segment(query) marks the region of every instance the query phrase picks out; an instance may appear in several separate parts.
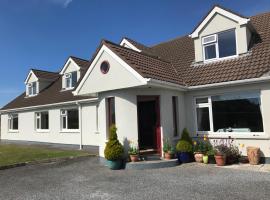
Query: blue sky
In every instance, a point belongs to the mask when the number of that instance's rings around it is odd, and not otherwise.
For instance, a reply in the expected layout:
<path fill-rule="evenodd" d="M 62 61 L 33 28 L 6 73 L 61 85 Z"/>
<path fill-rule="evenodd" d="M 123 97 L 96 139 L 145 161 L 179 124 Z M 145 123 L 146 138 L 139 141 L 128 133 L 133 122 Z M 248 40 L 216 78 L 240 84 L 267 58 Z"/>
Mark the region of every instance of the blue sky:
<path fill-rule="evenodd" d="M 218 4 L 247 16 L 254 15 L 261 12 L 270 11 L 270 0 L 234 0 L 232 1 L 224 0 L 131 0 L 0 0 L 0 58 L 1 62 L 0 66 L 2 75 L 0 81 L 0 106 L 4 105 L 25 90 L 24 81 L 30 68 L 37 68 L 52 71 L 58 71 L 64 64 L 68 56 L 72 55 L 87 59 L 89 59 L 102 39 L 105 38 L 118 43 L 124 35 L 150 46 L 151 45 L 190 33 L 197 24 L 213 5 Z"/>

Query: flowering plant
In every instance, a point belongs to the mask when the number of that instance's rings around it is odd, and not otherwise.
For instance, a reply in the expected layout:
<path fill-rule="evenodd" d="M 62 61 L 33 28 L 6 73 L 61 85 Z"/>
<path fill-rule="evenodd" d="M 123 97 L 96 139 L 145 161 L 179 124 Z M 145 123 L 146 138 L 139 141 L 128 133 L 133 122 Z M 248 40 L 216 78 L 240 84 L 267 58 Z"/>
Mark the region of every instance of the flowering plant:
<path fill-rule="evenodd" d="M 129 152 L 128 150 L 129 155 L 138 155 L 139 153 L 138 145 L 135 143 L 130 141 L 129 144 Z"/>

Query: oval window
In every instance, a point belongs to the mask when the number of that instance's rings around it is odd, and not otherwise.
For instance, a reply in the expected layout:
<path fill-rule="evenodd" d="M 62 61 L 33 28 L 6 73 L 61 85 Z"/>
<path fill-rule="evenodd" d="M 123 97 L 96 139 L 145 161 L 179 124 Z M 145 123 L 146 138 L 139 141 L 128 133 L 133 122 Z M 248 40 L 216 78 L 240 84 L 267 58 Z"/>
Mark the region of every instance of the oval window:
<path fill-rule="evenodd" d="M 100 69 L 103 74 L 104 74 L 108 73 L 110 66 L 108 62 L 107 61 L 103 61 L 100 66 Z"/>

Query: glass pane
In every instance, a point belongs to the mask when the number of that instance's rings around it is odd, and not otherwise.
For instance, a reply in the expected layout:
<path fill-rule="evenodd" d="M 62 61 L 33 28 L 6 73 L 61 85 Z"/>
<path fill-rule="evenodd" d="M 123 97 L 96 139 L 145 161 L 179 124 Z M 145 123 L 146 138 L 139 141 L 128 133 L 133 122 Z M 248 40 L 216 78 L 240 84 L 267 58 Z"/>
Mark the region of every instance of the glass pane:
<path fill-rule="evenodd" d="M 197 125 L 198 131 L 210 131 L 210 127 L 209 114 L 209 108 L 207 107 L 203 107 L 205 108 L 197 108 Z"/>
<path fill-rule="evenodd" d="M 37 118 L 36 125 L 38 130 L 39 128 L 40 130 L 40 118 Z"/>
<path fill-rule="evenodd" d="M 75 87 L 77 82 L 77 72 L 73 72 L 72 75 L 72 87 Z"/>
<path fill-rule="evenodd" d="M 208 97 L 204 97 L 206 98 L 196 98 L 196 104 L 207 103 L 208 103 Z"/>
<path fill-rule="evenodd" d="M 172 97 L 173 113 L 173 130 L 174 136 L 178 136 L 178 97 L 174 96 Z"/>
<path fill-rule="evenodd" d="M 66 123 L 66 116 L 62 116 L 62 128 L 65 129 L 67 128 Z"/>
<path fill-rule="evenodd" d="M 224 32 L 218 34 L 218 38 L 219 52 L 219 56 L 220 58 L 229 56 L 236 55 L 236 43 L 235 34 L 235 30 L 233 30 Z"/>
<path fill-rule="evenodd" d="M 12 129 L 14 130 L 18 130 L 18 116 L 14 116 L 13 119 L 13 125 Z"/>
<path fill-rule="evenodd" d="M 216 58 L 216 45 L 214 44 L 210 45 L 204 47 L 205 53 L 205 58 L 206 60 Z"/>
<path fill-rule="evenodd" d="M 67 78 L 65 79 L 66 81 L 66 88 L 70 88 L 71 86 L 71 78 Z"/>
<path fill-rule="evenodd" d="M 45 112 L 41 113 L 41 129 L 49 129 L 49 116 L 48 112 Z"/>
<path fill-rule="evenodd" d="M 253 94 L 248 97 L 244 98 L 234 99 L 231 95 L 227 98 L 223 96 L 216 97 L 212 99 L 213 119 L 214 131 L 217 132 L 263 132 L 263 127 L 259 94 L 256 98 Z"/>
<path fill-rule="evenodd" d="M 68 113 L 68 129 L 79 129 L 79 115 L 78 110 L 69 110 Z"/>
<path fill-rule="evenodd" d="M 29 96 L 34 95 L 32 93 L 32 86 L 30 87 L 29 85 L 28 88 L 28 95 L 31 95 Z"/>
<path fill-rule="evenodd" d="M 37 94 L 37 86 L 36 82 L 31 83 L 34 84 L 32 86 L 33 92 L 32 93 L 33 95 Z"/>

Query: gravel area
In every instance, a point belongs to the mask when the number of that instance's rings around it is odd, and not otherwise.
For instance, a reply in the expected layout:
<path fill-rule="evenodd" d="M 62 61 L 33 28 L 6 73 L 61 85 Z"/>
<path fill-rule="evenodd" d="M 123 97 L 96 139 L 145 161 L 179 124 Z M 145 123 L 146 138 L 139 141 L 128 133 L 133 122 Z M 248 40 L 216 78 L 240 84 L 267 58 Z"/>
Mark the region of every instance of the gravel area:
<path fill-rule="evenodd" d="M 183 200 L 195 199 L 269 199 L 270 195 L 270 173 L 220 168 L 209 166 L 196 165 L 195 163 L 182 165 L 177 167 L 169 168 L 146 170 L 128 170 L 112 171 L 98 164 L 97 158 L 86 158 L 79 161 L 70 161 L 62 163 L 35 165 L 0 171 L 0 199 L 8 200 L 23 199 L 51 199 L 55 200 L 62 199 L 68 200 L 85 199 L 98 199 L 102 200 L 111 199 L 141 199 L 145 200 L 152 199 L 156 200 L 161 199 L 185 199 Z"/>

